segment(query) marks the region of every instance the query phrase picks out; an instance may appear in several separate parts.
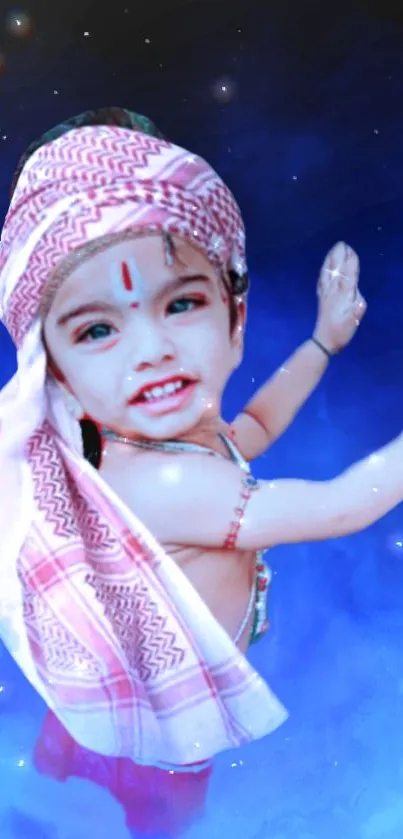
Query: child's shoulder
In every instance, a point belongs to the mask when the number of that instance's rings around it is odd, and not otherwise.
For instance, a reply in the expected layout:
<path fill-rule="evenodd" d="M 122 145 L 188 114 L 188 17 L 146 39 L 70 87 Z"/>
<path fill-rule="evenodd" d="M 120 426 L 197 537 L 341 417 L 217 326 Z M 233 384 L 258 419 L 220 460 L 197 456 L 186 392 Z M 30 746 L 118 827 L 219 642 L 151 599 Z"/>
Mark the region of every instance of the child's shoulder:
<path fill-rule="evenodd" d="M 224 494 L 223 485 L 228 488 L 228 480 L 235 489 L 235 494 L 231 508 L 235 506 L 239 490 L 239 468 L 229 461 L 202 453 L 176 453 L 144 452 L 123 464 L 118 476 L 112 481 L 105 477 L 124 502 L 157 538 L 164 542 L 173 542 L 178 529 L 174 522 L 186 520 L 186 528 L 193 529 L 196 519 L 205 508 L 210 512 L 219 508 Z M 181 536 L 182 531 L 178 532 L 178 538 L 182 544 Z"/>
<path fill-rule="evenodd" d="M 223 459 L 219 457 L 215 457 L 207 452 L 161 452 L 147 451 L 133 459 L 130 466 L 124 468 L 125 478 L 134 481 L 137 487 L 144 488 L 149 485 L 156 487 L 168 487 L 176 484 L 192 482 L 196 479 L 200 479 L 203 473 L 210 476 L 220 469 Z"/>
<path fill-rule="evenodd" d="M 142 509 L 146 506 L 152 508 L 158 507 L 168 499 L 178 505 L 188 500 L 189 493 L 194 494 L 196 487 L 200 493 L 213 493 L 221 472 L 226 472 L 238 479 L 239 467 L 224 458 L 212 456 L 205 452 L 177 452 L 173 453 L 148 451 L 124 462 L 118 476 L 121 492 L 130 506 Z"/>

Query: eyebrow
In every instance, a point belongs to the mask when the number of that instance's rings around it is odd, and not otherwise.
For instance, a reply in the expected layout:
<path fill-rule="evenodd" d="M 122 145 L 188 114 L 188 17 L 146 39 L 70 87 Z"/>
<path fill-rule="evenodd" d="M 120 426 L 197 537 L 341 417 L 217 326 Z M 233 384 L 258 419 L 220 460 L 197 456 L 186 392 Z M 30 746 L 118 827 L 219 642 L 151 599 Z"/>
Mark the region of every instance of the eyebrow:
<path fill-rule="evenodd" d="M 57 320 L 57 326 L 65 326 L 71 320 L 87 314 L 105 313 L 109 313 L 116 310 L 116 305 L 102 301 L 94 301 L 84 303 L 62 314 Z M 197 282 L 202 282 L 207 283 L 211 282 L 211 278 L 202 274 L 193 274 L 191 275 L 183 275 L 172 280 L 163 285 L 157 292 L 155 297 L 159 298 L 180 288 L 185 285 Z"/>
<path fill-rule="evenodd" d="M 89 314 L 110 312 L 117 307 L 100 301 L 92 301 L 78 306 L 61 315 L 57 320 L 57 326 L 65 326 L 69 321 L 82 315 Z"/>
<path fill-rule="evenodd" d="M 209 276 L 201 274 L 190 274 L 188 275 L 181 275 L 181 276 L 168 281 L 161 286 L 156 293 L 154 297 L 158 299 L 182 287 L 182 286 L 197 282 L 201 282 L 206 284 L 211 283 L 211 279 Z"/>

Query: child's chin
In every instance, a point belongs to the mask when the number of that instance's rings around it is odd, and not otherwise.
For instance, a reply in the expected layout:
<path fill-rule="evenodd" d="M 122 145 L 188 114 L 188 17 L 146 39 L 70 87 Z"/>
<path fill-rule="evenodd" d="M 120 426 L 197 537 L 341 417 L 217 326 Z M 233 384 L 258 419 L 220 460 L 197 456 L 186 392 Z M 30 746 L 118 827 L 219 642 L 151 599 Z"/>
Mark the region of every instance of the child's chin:
<path fill-rule="evenodd" d="M 199 426 L 201 419 L 193 417 L 186 417 L 176 414 L 171 414 L 159 418 L 151 423 L 145 423 L 142 429 L 136 429 L 136 434 L 151 440 L 160 441 L 179 438 L 190 433 Z"/>

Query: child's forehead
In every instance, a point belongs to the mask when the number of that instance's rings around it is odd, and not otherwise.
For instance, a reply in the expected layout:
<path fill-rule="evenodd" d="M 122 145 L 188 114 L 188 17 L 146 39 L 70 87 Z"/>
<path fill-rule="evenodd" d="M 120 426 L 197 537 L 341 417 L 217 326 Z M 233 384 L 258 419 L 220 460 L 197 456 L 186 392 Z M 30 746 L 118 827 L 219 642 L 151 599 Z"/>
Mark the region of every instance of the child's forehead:
<path fill-rule="evenodd" d="M 60 303 L 77 296 L 82 297 L 96 293 L 109 298 L 119 296 L 119 288 L 137 288 L 139 294 L 156 294 L 172 281 L 182 277 L 193 276 L 206 276 L 212 279 L 216 276 L 216 270 L 202 252 L 182 239 L 173 239 L 172 259 L 168 259 L 162 238 L 155 236 L 144 236 L 136 239 L 117 243 L 94 254 L 74 270 L 61 286 L 58 297 Z"/>

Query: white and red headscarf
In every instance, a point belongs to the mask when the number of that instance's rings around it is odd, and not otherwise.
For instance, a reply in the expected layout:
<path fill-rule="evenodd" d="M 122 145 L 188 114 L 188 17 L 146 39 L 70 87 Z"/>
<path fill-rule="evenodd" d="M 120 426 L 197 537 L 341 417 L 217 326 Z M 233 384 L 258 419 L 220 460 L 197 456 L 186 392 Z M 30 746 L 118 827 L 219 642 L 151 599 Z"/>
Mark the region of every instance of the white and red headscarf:
<path fill-rule="evenodd" d="M 95 252 L 104 240 L 146 229 L 184 237 L 202 247 L 209 258 L 227 271 L 245 274 L 244 231 L 239 209 L 225 185 L 203 160 L 159 138 L 107 124 L 74 129 L 35 151 L 20 174 L 2 233 L 0 255 L 0 304 L 3 319 L 18 349 L 18 372 L 0 395 L 0 636 L 25 675 L 75 739 L 90 750 L 156 765 L 192 764 L 270 733 L 287 717 L 284 708 L 238 650 L 175 563 L 83 457 L 79 422 L 69 414 L 58 387 L 47 374 L 47 363 L 41 332 L 41 307 L 48 291 L 61 281 L 67 260 L 81 259 L 90 246 Z"/>

